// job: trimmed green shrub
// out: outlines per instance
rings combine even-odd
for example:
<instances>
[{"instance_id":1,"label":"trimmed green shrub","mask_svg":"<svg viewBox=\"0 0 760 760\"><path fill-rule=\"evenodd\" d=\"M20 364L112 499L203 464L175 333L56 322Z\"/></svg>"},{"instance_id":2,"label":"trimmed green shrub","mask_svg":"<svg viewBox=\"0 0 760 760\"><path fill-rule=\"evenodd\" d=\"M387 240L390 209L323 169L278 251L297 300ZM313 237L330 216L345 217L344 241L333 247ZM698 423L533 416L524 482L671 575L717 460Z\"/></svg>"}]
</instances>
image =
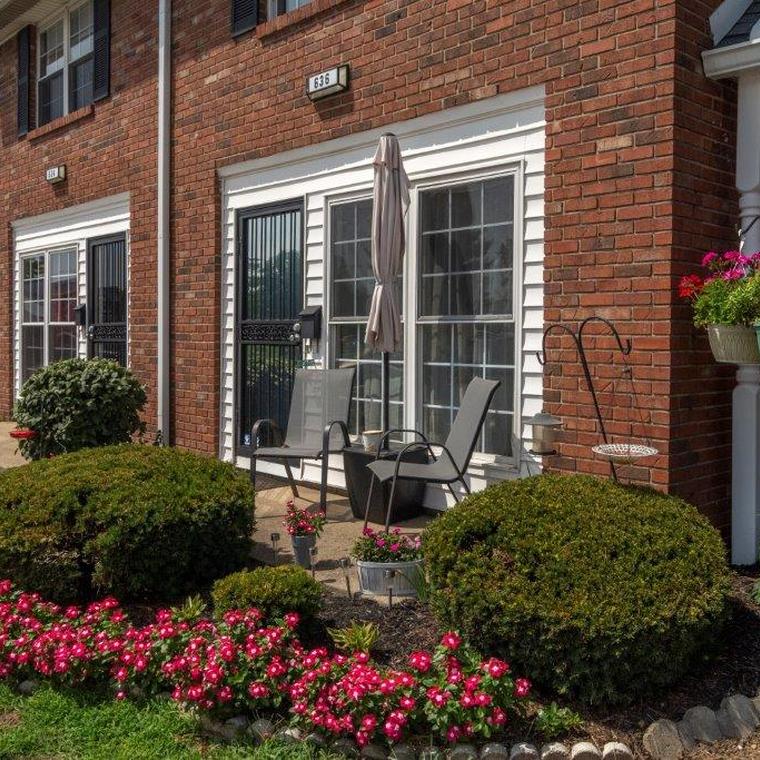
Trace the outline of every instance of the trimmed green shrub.
<instances>
[{"instance_id":1,"label":"trimmed green shrub","mask_svg":"<svg viewBox=\"0 0 760 760\"><path fill-rule=\"evenodd\" d=\"M134 434L144 430L139 416L146 402L145 391L130 370L115 362L103 359L71 359L54 363L35 372L23 385L13 413L14 419L20 427L34 430L38 434L36 438L18 443L22 455L29 459L38 459L91 447L130 442Z\"/></svg>"},{"instance_id":2,"label":"trimmed green shrub","mask_svg":"<svg viewBox=\"0 0 760 760\"><path fill-rule=\"evenodd\" d=\"M465 632L484 651L501 653L542 686L593 703L619 702L677 681L719 637L727 612L728 572L722 540L705 518L683 501L651 490L628 487L586 476L543 475L499 484L467 498L432 524L423 535L423 551L432 588L431 605L442 623Z\"/></svg>"},{"instance_id":3,"label":"trimmed green shrub","mask_svg":"<svg viewBox=\"0 0 760 760\"><path fill-rule=\"evenodd\" d=\"M126 600L148 599L166 601L210 585L212 581L243 566L250 551L253 522L253 492L246 477L231 465L180 450L140 445L126 445L87 449L0 473L0 577L9 577L20 586L61 602L83 600L108 592Z\"/></svg>"},{"instance_id":4,"label":"trimmed green shrub","mask_svg":"<svg viewBox=\"0 0 760 760\"><path fill-rule=\"evenodd\" d=\"M212 595L216 612L222 614L231 609L257 608L269 619L277 618L289 612L296 612L306 619L311 618L318 613L322 605L322 587L308 572L296 565L285 565L273 567L263 567L250 571L237 572L219 580L214 585Z\"/></svg>"}]
</instances>

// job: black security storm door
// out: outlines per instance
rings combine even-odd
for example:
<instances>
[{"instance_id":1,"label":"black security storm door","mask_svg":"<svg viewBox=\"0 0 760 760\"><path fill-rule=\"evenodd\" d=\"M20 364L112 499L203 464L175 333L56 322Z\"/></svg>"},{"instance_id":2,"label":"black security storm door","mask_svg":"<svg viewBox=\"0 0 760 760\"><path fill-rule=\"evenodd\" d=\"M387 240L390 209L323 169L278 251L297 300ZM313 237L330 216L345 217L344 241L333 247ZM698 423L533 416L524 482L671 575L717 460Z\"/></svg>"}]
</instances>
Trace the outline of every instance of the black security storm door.
<instances>
[{"instance_id":1,"label":"black security storm door","mask_svg":"<svg viewBox=\"0 0 760 760\"><path fill-rule=\"evenodd\" d=\"M238 214L237 257L238 302L237 308L238 407L237 432L237 448L245 455L251 445L251 427L260 418L272 418L285 432L288 417L295 370L301 365L302 351L300 336L295 328L303 303L303 205L298 202L247 210ZM268 438L258 443L264 445L273 442Z\"/></svg>"},{"instance_id":2,"label":"black security storm door","mask_svg":"<svg viewBox=\"0 0 760 760\"><path fill-rule=\"evenodd\" d=\"M111 359L125 366L127 359L127 278L126 239L124 235L89 240L88 249L88 356Z\"/></svg>"}]
</instances>

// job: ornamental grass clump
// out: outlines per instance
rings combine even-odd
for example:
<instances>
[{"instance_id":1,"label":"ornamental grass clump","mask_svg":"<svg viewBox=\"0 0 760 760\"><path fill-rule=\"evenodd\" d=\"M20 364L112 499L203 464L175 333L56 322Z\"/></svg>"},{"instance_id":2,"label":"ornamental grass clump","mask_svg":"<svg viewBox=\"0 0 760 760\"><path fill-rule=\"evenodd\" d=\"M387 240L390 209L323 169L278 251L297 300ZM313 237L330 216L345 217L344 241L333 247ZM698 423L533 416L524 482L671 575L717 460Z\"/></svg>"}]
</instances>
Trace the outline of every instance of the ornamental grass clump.
<instances>
[{"instance_id":1,"label":"ornamental grass clump","mask_svg":"<svg viewBox=\"0 0 760 760\"><path fill-rule=\"evenodd\" d=\"M720 635L727 613L729 575L722 538L696 509L676 498L647 489L628 487L587 476L544 475L498 484L471 496L436 520L423 534L423 548L431 587L430 604L443 625L454 625L485 650L502 655L527 672L544 688L600 704L623 702L674 683L707 657Z\"/></svg>"},{"instance_id":2,"label":"ornamental grass clump","mask_svg":"<svg viewBox=\"0 0 760 760\"><path fill-rule=\"evenodd\" d=\"M254 714L270 711L291 715L292 723L335 737L351 737L362 747L373 741L399 742L414 730L456 743L460 738L487 738L499 732L510 718L523 712L521 704L531 690L527 679L513 677L509 664L500 659L480 657L454 630L445 634L435 652L412 651L405 669L392 669L375 664L367 653L331 654L324 647L306 649L295 634L300 618L294 612L270 621L257 609L231 610L213 619L187 619L181 610L160 610L152 623L139 627L132 625L116 600L111 598L82 607L58 607L37 595L15 590L9 581L0 581L0 678L21 680L42 675L55 684L88 688L96 684L110 684L116 699L127 699L131 693L155 694L168 691L177 703L196 712L212 711L223 716L242 709Z\"/></svg>"},{"instance_id":3,"label":"ornamental grass clump","mask_svg":"<svg viewBox=\"0 0 760 760\"><path fill-rule=\"evenodd\" d=\"M113 594L127 600L173 599L207 588L216 579L244 566L250 551L253 526L253 491L246 477L233 466L186 451L135 444L87 449L15 468L0 475L0 574L57 602L82 602L101 594Z\"/></svg>"},{"instance_id":4,"label":"ornamental grass clump","mask_svg":"<svg viewBox=\"0 0 760 760\"><path fill-rule=\"evenodd\" d=\"M712 325L736 325L749 326L760 319L760 252L747 257L738 251L729 251L722 254L710 251L702 258L702 266L705 271L704 275L692 274L684 276L679 282L679 295L693 304L695 327L705 327Z\"/></svg>"}]
</instances>

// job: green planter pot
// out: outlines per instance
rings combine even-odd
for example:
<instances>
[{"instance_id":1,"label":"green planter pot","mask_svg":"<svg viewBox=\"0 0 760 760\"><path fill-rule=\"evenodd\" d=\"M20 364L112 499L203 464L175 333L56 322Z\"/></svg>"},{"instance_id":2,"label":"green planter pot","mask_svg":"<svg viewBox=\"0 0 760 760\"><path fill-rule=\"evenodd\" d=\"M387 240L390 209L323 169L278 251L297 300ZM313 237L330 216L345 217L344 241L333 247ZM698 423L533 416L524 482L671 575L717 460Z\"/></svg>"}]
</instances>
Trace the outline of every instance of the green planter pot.
<instances>
[{"instance_id":1,"label":"green planter pot","mask_svg":"<svg viewBox=\"0 0 760 760\"><path fill-rule=\"evenodd\" d=\"M711 349L716 362L740 365L760 365L760 345L754 328L740 325L709 325L708 330L708 336Z\"/></svg>"},{"instance_id":2,"label":"green planter pot","mask_svg":"<svg viewBox=\"0 0 760 760\"><path fill-rule=\"evenodd\" d=\"M361 592L366 595L382 596L388 594L389 586L393 588L393 597L404 597L409 598L417 596L417 586L423 574L423 559L403 562L373 562L357 560L356 564ZM386 573L390 570L394 571L392 578L387 578Z\"/></svg>"}]
</instances>

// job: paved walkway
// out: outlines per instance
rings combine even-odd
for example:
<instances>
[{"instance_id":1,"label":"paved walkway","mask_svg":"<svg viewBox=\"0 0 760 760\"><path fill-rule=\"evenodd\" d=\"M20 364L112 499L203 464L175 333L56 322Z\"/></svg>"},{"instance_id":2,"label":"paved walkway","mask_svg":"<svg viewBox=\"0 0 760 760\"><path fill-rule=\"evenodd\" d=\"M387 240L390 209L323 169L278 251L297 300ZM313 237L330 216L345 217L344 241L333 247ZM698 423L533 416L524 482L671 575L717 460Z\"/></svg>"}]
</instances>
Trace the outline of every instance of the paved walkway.
<instances>
[{"instance_id":1,"label":"paved walkway","mask_svg":"<svg viewBox=\"0 0 760 760\"><path fill-rule=\"evenodd\" d=\"M287 482L259 476L256 500L256 531L254 535L255 544L253 552L256 559L267 564L284 564L293 562L290 538L282 524L286 513L286 502L292 496ZM342 592L346 591L345 575L339 564L340 559L349 557L354 542L361 535L363 520L358 520L353 517L347 497L329 492L327 510L328 520L323 533L316 544L318 550L315 577L327 586ZM302 508L317 504L319 497L318 490L303 486L298 486L300 498L296 500L297 507ZM431 520L427 515L397 525L405 533L418 535ZM280 537L277 547L276 558L270 538L272 533L279 533ZM352 592L357 590L356 571L352 567L350 574ZM383 527L370 524L375 529Z\"/></svg>"},{"instance_id":2,"label":"paved walkway","mask_svg":"<svg viewBox=\"0 0 760 760\"><path fill-rule=\"evenodd\" d=\"M17 451L17 442L9 437L9 432L17 426L12 422L4 422L0 421L0 469L22 465L26 462Z\"/></svg>"}]
</instances>

